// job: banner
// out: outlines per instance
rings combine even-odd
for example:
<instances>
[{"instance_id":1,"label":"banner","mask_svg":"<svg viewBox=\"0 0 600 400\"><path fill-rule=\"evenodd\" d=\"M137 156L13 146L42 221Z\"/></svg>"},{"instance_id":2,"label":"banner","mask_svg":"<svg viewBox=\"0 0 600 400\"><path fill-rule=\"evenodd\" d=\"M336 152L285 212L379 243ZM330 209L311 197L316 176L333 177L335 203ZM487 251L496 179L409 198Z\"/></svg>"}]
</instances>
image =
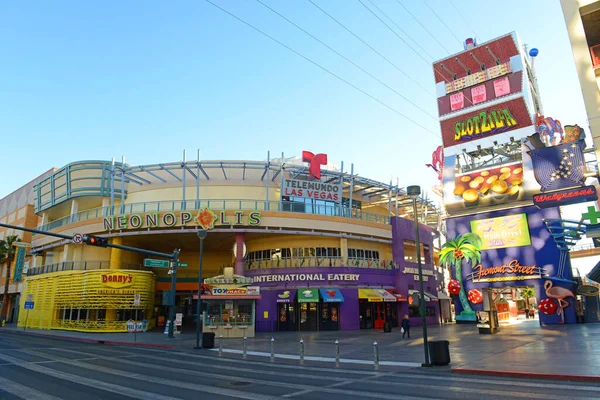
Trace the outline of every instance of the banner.
<instances>
[{"instance_id":1,"label":"banner","mask_svg":"<svg viewBox=\"0 0 600 400\"><path fill-rule=\"evenodd\" d=\"M27 251L27 247L17 247L17 250L15 260L15 268L13 278L14 282L21 282L23 275L23 270L25 262L25 256Z\"/></svg>"},{"instance_id":2,"label":"banner","mask_svg":"<svg viewBox=\"0 0 600 400\"><path fill-rule=\"evenodd\" d=\"M525 246L529 246L531 243L527 219L527 215L524 213L493 218L477 220L471 221L471 232L475 233L481 237L482 243L481 250L485 250L512 247Z\"/></svg>"}]
</instances>

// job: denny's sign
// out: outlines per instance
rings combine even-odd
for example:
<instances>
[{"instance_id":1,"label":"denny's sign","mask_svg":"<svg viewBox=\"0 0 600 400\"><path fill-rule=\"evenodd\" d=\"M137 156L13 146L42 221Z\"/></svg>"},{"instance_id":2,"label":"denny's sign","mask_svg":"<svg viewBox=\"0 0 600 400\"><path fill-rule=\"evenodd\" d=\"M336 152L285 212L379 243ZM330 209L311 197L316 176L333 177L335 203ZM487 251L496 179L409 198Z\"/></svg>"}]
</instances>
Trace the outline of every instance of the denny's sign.
<instances>
[{"instance_id":1,"label":"denny's sign","mask_svg":"<svg viewBox=\"0 0 600 400\"><path fill-rule=\"evenodd\" d=\"M101 280L102 286L113 288L121 288L129 286L133 284L133 279L134 279L133 275L129 274L121 273L109 273L101 275Z\"/></svg>"},{"instance_id":2,"label":"denny's sign","mask_svg":"<svg viewBox=\"0 0 600 400\"><path fill-rule=\"evenodd\" d=\"M234 211L228 215L226 211L219 211L215 212L206 206L194 212L189 211L158 213L149 213L133 214L114 216L104 218L104 231L146 228L185 226L193 224L200 227L205 230L210 230L219 225L224 226L258 226L261 222L261 213L258 211Z\"/></svg>"},{"instance_id":3,"label":"denny's sign","mask_svg":"<svg viewBox=\"0 0 600 400\"><path fill-rule=\"evenodd\" d=\"M533 279L541 279L543 273L543 269L536 266L522 266L517 260L513 260L504 265L485 268L480 264L473 267L473 271L467 278L475 283L486 282L506 282L519 281Z\"/></svg>"}]
</instances>

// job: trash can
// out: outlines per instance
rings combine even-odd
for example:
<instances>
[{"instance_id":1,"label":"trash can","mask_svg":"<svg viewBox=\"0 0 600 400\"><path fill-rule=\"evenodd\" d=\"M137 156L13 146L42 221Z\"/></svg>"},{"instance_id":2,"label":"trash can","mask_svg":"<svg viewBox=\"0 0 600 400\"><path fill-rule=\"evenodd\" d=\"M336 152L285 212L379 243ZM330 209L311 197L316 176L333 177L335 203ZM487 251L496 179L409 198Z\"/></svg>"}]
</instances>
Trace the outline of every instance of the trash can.
<instances>
[{"instance_id":1,"label":"trash can","mask_svg":"<svg viewBox=\"0 0 600 400\"><path fill-rule=\"evenodd\" d=\"M434 365L440 366L444 366L450 364L449 341L445 340L437 340L435 341L431 341L428 343L429 349L430 362Z\"/></svg>"},{"instance_id":2,"label":"trash can","mask_svg":"<svg viewBox=\"0 0 600 400\"><path fill-rule=\"evenodd\" d=\"M214 348L215 337L215 333L213 332L206 332L202 333L202 347L207 349Z\"/></svg>"},{"instance_id":3,"label":"trash can","mask_svg":"<svg viewBox=\"0 0 600 400\"><path fill-rule=\"evenodd\" d=\"M391 332L392 330L391 322L385 322L384 325L384 332L387 333Z\"/></svg>"}]
</instances>

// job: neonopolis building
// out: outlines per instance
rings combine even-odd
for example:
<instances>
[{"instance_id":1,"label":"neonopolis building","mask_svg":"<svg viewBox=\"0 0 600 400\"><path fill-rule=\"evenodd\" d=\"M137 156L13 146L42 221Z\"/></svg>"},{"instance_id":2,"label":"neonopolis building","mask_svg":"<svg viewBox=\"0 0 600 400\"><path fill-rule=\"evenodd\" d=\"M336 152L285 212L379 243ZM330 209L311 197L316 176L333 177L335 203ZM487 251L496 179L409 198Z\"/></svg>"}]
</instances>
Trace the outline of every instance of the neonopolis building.
<instances>
[{"instance_id":1,"label":"neonopolis building","mask_svg":"<svg viewBox=\"0 0 600 400\"><path fill-rule=\"evenodd\" d=\"M416 291L416 252L412 202L402 187L369 179L350 171L327 164L327 155L304 152L303 158L273 159L258 161L183 161L137 166L107 161L80 161L64 166L34 183L34 207L42 222L38 229L68 235L95 235L108 238L111 243L168 253L181 248L176 283L176 326L195 322L198 287L200 231L206 231L202 267L203 327L232 338L258 331L364 329L382 328L385 320L396 326L401 315L419 316L411 295ZM66 329L88 331L126 331L126 322L135 319L151 327L164 325L168 314L165 300L172 285L168 267L141 254L118 249L85 245L36 233L32 239L32 259L20 298L32 296L37 307L29 312L28 326L49 329ZM441 304L433 243L438 240L439 211L430 203L418 198L422 258L424 266L427 312L431 322L440 321ZM19 321L22 326L26 317L21 303Z\"/></svg>"}]
</instances>

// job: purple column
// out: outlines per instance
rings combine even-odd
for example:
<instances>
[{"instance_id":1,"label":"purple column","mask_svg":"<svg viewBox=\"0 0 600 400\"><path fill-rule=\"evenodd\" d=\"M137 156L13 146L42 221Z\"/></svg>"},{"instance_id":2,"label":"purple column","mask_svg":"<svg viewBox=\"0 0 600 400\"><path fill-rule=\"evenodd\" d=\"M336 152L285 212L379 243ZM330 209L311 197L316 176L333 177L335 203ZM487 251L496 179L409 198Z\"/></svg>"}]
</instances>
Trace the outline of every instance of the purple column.
<instances>
[{"instance_id":1,"label":"purple column","mask_svg":"<svg viewBox=\"0 0 600 400\"><path fill-rule=\"evenodd\" d=\"M245 233L236 233L235 244L236 242L236 250L234 268L234 273L237 275L244 275L244 255L243 251L245 243Z\"/></svg>"}]
</instances>

